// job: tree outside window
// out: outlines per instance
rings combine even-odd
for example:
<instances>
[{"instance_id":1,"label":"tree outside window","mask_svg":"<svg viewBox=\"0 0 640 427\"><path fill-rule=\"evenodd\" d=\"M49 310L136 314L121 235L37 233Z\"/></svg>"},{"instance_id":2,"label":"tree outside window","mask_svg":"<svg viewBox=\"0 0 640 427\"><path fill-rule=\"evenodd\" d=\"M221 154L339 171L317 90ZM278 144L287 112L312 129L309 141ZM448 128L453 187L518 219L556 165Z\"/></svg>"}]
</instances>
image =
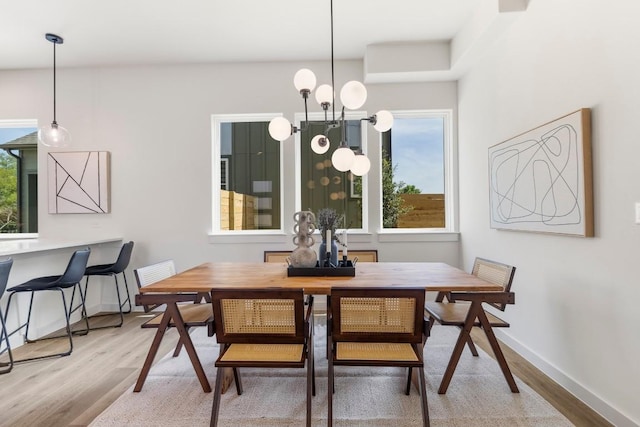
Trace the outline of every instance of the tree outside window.
<instances>
[{"instance_id":1,"label":"tree outside window","mask_svg":"<svg viewBox=\"0 0 640 427\"><path fill-rule=\"evenodd\" d=\"M445 203L445 127L446 121L444 115L424 113L412 115L401 115L394 120L393 128L382 135L382 201L383 227L387 229L400 228L446 228Z\"/></svg>"},{"instance_id":2,"label":"tree outside window","mask_svg":"<svg viewBox=\"0 0 640 427\"><path fill-rule=\"evenodd\" d=\"M14 123L0 121L0 233L37 233L37 129L33 127L18 127ZM35 121L31 121L35 126Z\"/></svg>"}]
</instances>

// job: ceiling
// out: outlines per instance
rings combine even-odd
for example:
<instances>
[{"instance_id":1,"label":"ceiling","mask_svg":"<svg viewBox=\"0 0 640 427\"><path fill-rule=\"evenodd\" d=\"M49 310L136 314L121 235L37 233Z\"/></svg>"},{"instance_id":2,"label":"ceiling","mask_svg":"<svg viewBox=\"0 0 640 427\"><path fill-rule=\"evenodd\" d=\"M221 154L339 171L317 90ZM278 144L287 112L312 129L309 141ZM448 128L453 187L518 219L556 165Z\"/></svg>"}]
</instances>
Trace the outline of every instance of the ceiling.
<instances>
[{"instance_id":1,"label":"ceiling","mask_svg":"<svg viewBox=\"0 0 640 427\"><path fill-rule=\"evenodd\" d=\"M0 69L46 68L52 66L52 44L45 39L45 33L54 33L64 38L64 43L56 48L58 67L114 66L141 64L173 64L254 61L324 60L330 57L330 0L119 0L101 1L79 0L0 0ZM367 45L394 42L434 41L451 40L471 18L480 0L334 0L334 42L336 59L360 59L364 57Z\"/></svg>"}]
</instances>

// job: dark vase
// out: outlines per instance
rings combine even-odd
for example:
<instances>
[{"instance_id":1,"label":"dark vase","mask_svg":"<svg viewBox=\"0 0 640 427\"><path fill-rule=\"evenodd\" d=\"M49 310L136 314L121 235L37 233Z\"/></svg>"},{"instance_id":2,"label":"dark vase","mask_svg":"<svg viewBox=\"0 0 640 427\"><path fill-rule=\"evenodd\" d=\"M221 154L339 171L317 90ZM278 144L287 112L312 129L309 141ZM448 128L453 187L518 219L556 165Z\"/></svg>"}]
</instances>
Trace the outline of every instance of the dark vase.
<instances>
[{"instance_id":1,"label":"dark vase","mask_svg":"<svg viewBox=\"0 0 640 427\"><path fill-rule=\"evenodd\" d=\"M331 240L331 252L330 261L333 267L338 267L338 248L335 240ZM324 239L320 245L319 252L319 266L323 267L326 259L326 242Z\"/></svg>"}]
</instances>

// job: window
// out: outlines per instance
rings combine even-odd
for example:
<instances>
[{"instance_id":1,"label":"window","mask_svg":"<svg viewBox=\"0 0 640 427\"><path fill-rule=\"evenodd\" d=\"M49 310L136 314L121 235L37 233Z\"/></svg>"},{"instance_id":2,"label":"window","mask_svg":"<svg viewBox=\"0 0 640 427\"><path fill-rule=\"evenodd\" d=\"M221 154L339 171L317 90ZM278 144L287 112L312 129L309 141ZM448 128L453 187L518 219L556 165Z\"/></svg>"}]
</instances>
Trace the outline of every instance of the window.
<instances>
[{"instance_id":1,"label":"window","mask_svg":"<svg viewBox=\"0 0 640 427\"><path fill-rule=\"evenodd\" d=\"M21 233L38 233L37 182L37 122L33 120L21 120L19 121L0 121L0 233L4 234Z\"/></svg>"},{"instance_id":2,"label":"window","mask_svg":"<svg viewBox=\"0 0 640 427\"><path fill-rule=\"evenodd\" d=\"M282 230L281 197L281 144L269 137L268 124L274 115L215 115L212 120L213 184L213 232L219 232L269 230Z\"/></svg>"},{"instance_id":3,"label":"window","mask_svg":"<svg viewBox=\"0 0 640 427\"><path fill-rule=\"evenodd\" d=\"M316 213L323 208L333 208L339 215L344 214L346 224L340 224L338 228L361 229L366 222L363 220L362 177L357 177L348 172L341 172L332 167L331 156L340 143L342 128L334 128L329 130L328 136L331 146L329 150L323 154L314 153L309 145L311 140L315 135L324 134L324 121L310 121L307 129L301 133L300 140L300 205L302 210L310 210ZM361 122L357 120L345 120L346 138L349 145L354 151L363 146Z\"/></svg>"},{"instance_id":4,"label":"window","mask_svg":"<svg viewBox=\"0 0 640 427\"><path fill-rule=\"evenodd\" d=\"M452 229L451 218L447 213L451 204L448 188L451 182L447 175L452 173L447 166L450 157L450 112L394 112L394 123L392 129L382 135L382 210L383 228L388 229Z\"/></svg>"}]
</instances>

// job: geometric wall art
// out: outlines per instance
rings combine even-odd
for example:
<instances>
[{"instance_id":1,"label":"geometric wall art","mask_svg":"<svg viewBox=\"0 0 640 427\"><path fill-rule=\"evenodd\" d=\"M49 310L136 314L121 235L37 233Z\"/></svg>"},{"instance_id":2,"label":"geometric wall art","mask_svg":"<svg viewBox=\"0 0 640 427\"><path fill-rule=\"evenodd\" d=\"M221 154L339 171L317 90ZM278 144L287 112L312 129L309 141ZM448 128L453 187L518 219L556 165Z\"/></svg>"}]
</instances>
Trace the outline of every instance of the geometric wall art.
<instances>
[{"instance_id":1,"label":"geometric wall art","mask_svg":"<svg viewBox=\"0 0 640 427\"><path fill-rule=\"evenodd\" d=\"M562 234L575 236L590 237L594 236L590 109L584 108L533 129L489 148L490 228Z\"/></svg>"},{"instance_id":2,"label":"geometric wall art","mask_svg":"<svg viewBox=\"0 0 640 427\"><path fill-rule=\"evenodd\" d=\"M59 214L64 213L110 213L110 153L105 151L85 151L83 152L48 152L48 189L49 213Z\"/></svg>"}]
</instances>

